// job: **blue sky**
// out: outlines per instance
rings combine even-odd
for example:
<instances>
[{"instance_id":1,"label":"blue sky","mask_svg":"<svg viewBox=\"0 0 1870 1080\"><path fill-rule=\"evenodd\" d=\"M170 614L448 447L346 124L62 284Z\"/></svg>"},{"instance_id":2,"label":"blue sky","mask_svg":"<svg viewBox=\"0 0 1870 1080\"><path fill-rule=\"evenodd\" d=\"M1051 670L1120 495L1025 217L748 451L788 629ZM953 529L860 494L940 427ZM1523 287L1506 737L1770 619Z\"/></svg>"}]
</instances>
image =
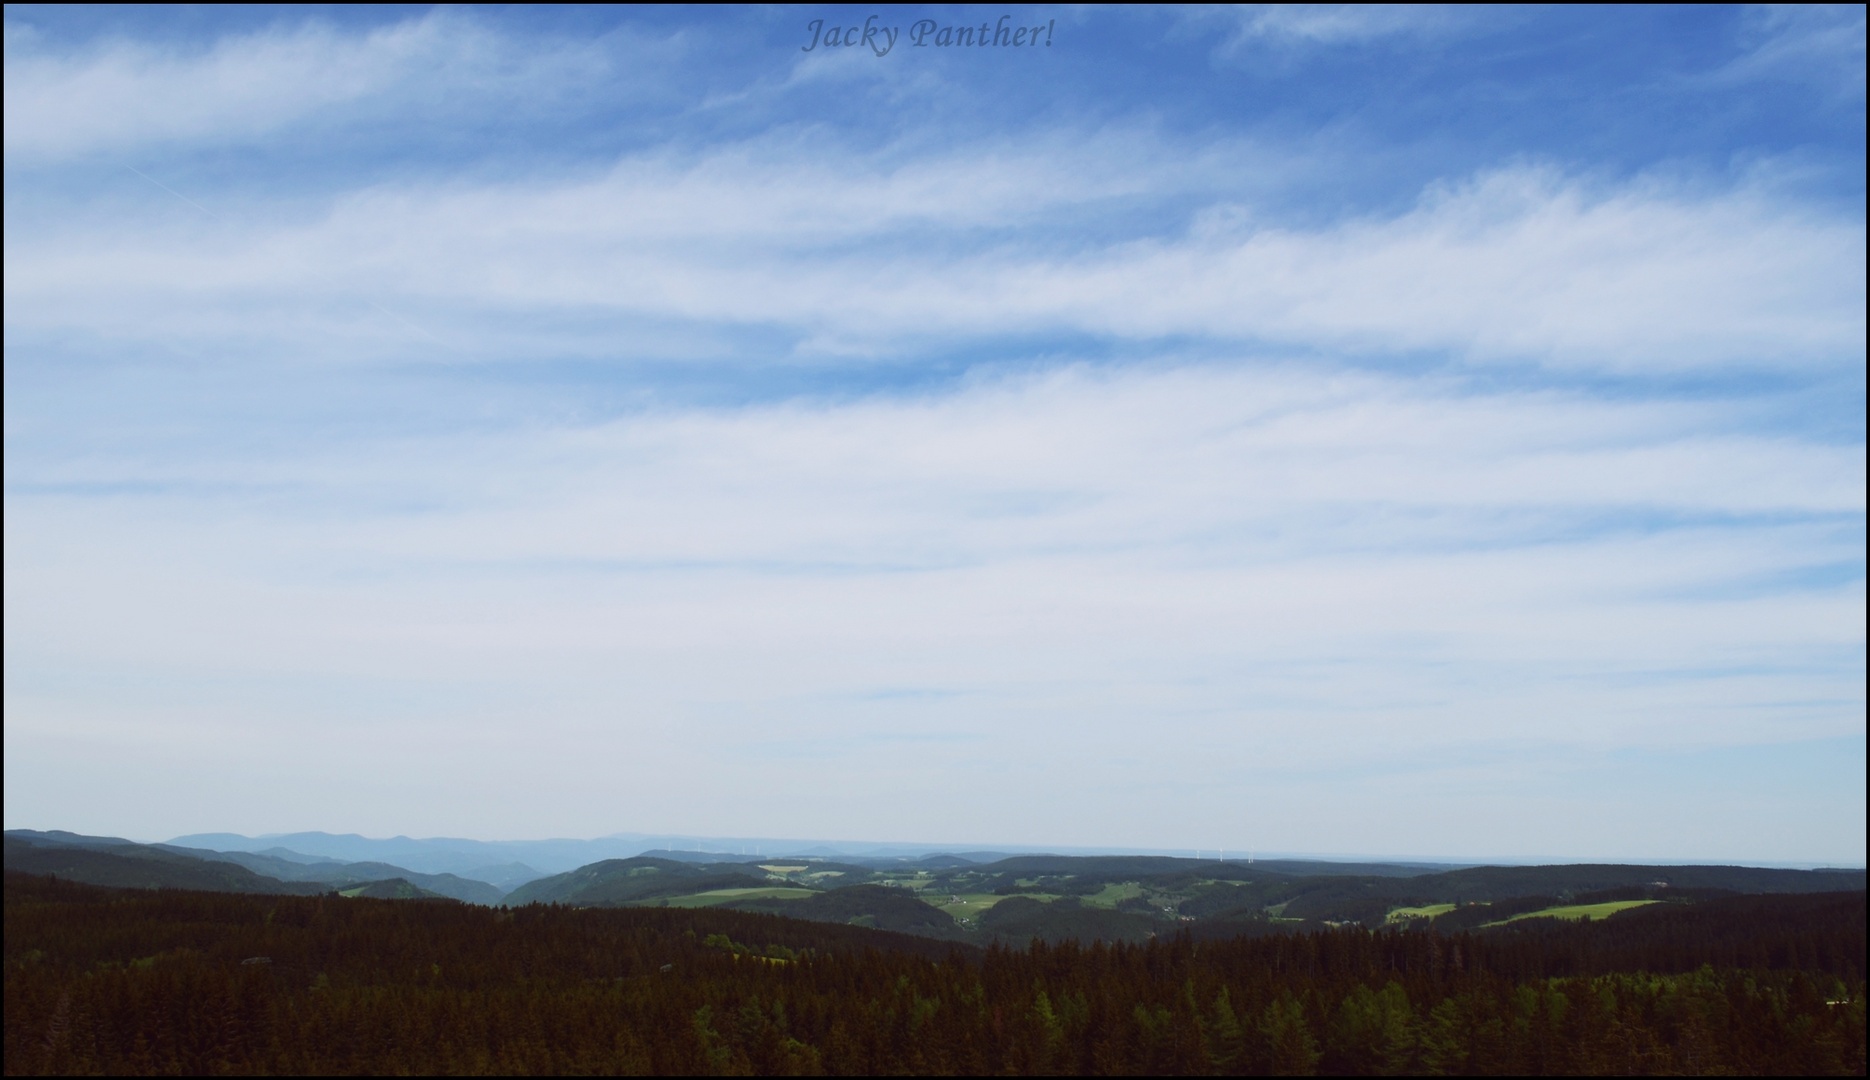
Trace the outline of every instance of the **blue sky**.
<instances>
[{"instance_id":1,"label":"blue sky","mask_svg":"<svg viewBox=\"0 0 1870 1080\"><path fill-rule=\"evenodd\" d=\"M1865 844L1865 35L1862 8L1330 9L779 8L774 10L41 8L6 9L6 825L137 835L298 830L507 838L637 832L1431 856L1864 861ZM863 24L1052 25L1048 46L807 50L810 23Z\"/></svg>"}]
</instances>

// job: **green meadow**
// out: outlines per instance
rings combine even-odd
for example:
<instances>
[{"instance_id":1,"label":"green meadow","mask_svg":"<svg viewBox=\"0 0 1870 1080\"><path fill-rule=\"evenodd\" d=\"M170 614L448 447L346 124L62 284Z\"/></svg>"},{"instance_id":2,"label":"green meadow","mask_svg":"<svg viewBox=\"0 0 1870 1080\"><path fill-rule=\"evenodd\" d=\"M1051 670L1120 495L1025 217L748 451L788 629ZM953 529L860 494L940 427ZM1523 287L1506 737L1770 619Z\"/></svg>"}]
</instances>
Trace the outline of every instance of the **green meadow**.
<instances>
[{"instance_id":1,"label":"green meadow","mask_svg":"<svg viewBox=\"0 0 1870 1080\"><path fill-rule=\"evenodd\" d=\"M801 899L816 895L816 890L784 887L755 887L716 890L702 893L666 898L667 907L690 908L708 907L732 901L754 899ZM661 900L650 903L662 904Z\"/></svg>"},{"instance_id":2,"label":"green meadow","mask_svg":"<svg viewBox=\"0 0 1870 1080\"><path fill-rule=\"evenodd\" d=\"M1106 908L1114 908L1120 901L1144 896L1144 886L1138 882L1124 882L1105 885L1099 892L1082 897L1082 901L1086 906Z\"/></svg>"},{"instance_id":3,"label":"green meadow","mask_svg":"<svg viewBox=\"0 0 1870 1080\"><path fill-rule=\"evenodd\" d=\"M1567 905L1518 914L1486 926L1495 926L1531 918L1551 918L1571 920L1592 919L1601 919L1617 912L1659 902L1655 900L1625 900L1586 905Z\"/></svg>"},{"instance_id":4,"label":"green meadow","mask_svg":"<svg viewBox=\"0 0 1870 1080\"><path fill-rule=\"evenodd\" d=\"M923 901L954 917L968 919L975 919L1001 901L1008 900L1009 896L990 893L964 893L943 895L932 891L919 896ZM1057 899L1053 894L1017 894L1046 902Z\"/></svg>"}]
</instances>

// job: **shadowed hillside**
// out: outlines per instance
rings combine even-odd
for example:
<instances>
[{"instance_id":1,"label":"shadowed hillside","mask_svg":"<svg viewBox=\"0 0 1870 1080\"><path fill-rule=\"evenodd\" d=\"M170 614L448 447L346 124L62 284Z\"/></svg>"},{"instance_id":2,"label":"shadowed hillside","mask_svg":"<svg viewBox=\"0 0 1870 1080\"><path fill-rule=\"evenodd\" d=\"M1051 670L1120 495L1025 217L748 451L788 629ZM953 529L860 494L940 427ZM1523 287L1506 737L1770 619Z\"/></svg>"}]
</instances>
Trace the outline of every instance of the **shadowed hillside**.
<instances>
[{"instance_id":1,"label":"shadowed hillside","mask_svg":"<svg viewBox=\"0 0 1870 1080\"><path fill-rule=\"evenodd\" d=\"M322 886L284 883L231 863L207 861L134 845L117 848L103 846L65 847L36 846L8 836L4 841L5 870L58 877L98 885L132 888L175 888L222 891L235 893L304 894L326 891Z\"/></svg>"}]
</instances>

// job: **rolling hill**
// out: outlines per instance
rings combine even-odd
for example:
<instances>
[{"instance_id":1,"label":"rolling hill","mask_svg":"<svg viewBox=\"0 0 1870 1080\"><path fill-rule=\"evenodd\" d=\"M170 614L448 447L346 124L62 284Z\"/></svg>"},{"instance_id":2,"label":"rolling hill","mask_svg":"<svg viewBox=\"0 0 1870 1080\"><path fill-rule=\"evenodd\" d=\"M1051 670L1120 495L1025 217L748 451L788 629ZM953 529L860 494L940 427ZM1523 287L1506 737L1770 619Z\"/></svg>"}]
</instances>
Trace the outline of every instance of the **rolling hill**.
<instances>
[{"instance_id":1,"label":"rolling hill","mask_svg":"<svg viewBox=\"0 0 1870 1080\"><path fill-rule=\"evenodd\" d=\"M209 861L132 844L113 846L100 844L72 845L34 844L8 834L4 840L4 869L96 885L125 888L170 888L239 893L280 894L308 894L326 891L322 886L283 882L230 863Z\"/></svg>"},{"instance_id":2,"label":"rolling hill","mask_svg":"<svg viewBox=\"0 0 1870 1080\"><path fill-rule=\"evenodd\" d=\"M572 906L600 906L626 904L724 889L757 888L772 884L762 871L736 864L705 864L642 856L626 859L606 860L525 884L506 897L504 903L515 906L530 903L557 903Z\"/></svg>"},{"instance_id":3,"label":"rolling hill","mask_svg":"<svg viewBox=\"0 0 1870 1080\"><path fill-rule=\"evenodd\" d=\"M727 907L829 923L868 926L952 941L1092 940L1139 941L1187 929L1201 936L1255 935L1354 924L1376 928L1404 918L1431 919L1440 932L1491 931L1509 920L1550 921L1539 912L1597 911L1648 901L1672 901L1673 908L1729 895L1806 894L1863 890L1863 870L1797 870L1734 866L1666 866L1619 864L1439 867L1399 864L1324 864L1291 860L1254 862L1143 856L1014 855L983 861L952 854L836 861L810 855L752 860L678 851L602 860L527 881L528 865L485 866L521 882L513 891L451 873L424 873L383 861L352 861L275 845L266 850L217 851L175 844L141 845L120 838L22 830L7 833L7 868L105 885L168 886L257 893L353 892L390 897L438 896L483 905Z\"/></svg>"},{"instance_id":4,"label":"rolling hill","mask_svg":"<svg viewBox=\"0 0 1870 1080\"><path fill-rule=\"evenodd\" d=\"M947 940L969 940L968 936L947 913L918 899L909 890L873 884L861 884L833 889L800 899L754 899L731 902L722 906L733 909L762 912L811 921L861 926Z\"/></svg>"},{"instance_id":5,"label":"rolling hill","mask_svg":"<svg viewBox=\"0 0 1870 1080\"><path fill-rule=\"evenodd\" d=\"M54 874L66 879L105 886L182 888L251 893L308 894L348 890L388 880L402 881L428 895L487 905L499 902L503 891L487 883L446 875L425 875L383 863L300 862L274 854L208 851L169 845L144 845L119 838L83 836L71 833L16 830L6 833L6 868L28 873Z\"/></svg>"}]
</instances>

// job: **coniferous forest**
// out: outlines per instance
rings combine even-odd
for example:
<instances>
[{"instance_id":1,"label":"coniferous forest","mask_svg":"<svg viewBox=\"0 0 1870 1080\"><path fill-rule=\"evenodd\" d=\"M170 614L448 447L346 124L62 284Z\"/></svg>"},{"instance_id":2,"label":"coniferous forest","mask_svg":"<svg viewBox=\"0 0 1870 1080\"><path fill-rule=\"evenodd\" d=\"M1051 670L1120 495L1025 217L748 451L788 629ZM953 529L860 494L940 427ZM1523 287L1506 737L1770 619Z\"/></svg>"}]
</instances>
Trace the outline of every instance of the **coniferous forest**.
<instances>
[{"instance_id":1,"label":"coniferous forest","mask_svg":"<svg viewBox=\"0 0 1870 1080\"><path fill-rule=\"evenodd\" d=\"M1444 934L1432 929L1342 929L1197 941L1185 934L1136 944L1047 944L987 949L749 912L655 908L475 907L452 902L109 889L8 872L5 887L5 1065L7 1073L176 1073L1171 1074L1864 1074L1865 893L1747 896L1582 924L1535 920L1510 932Z\"/></svg>"}]
</instances>

